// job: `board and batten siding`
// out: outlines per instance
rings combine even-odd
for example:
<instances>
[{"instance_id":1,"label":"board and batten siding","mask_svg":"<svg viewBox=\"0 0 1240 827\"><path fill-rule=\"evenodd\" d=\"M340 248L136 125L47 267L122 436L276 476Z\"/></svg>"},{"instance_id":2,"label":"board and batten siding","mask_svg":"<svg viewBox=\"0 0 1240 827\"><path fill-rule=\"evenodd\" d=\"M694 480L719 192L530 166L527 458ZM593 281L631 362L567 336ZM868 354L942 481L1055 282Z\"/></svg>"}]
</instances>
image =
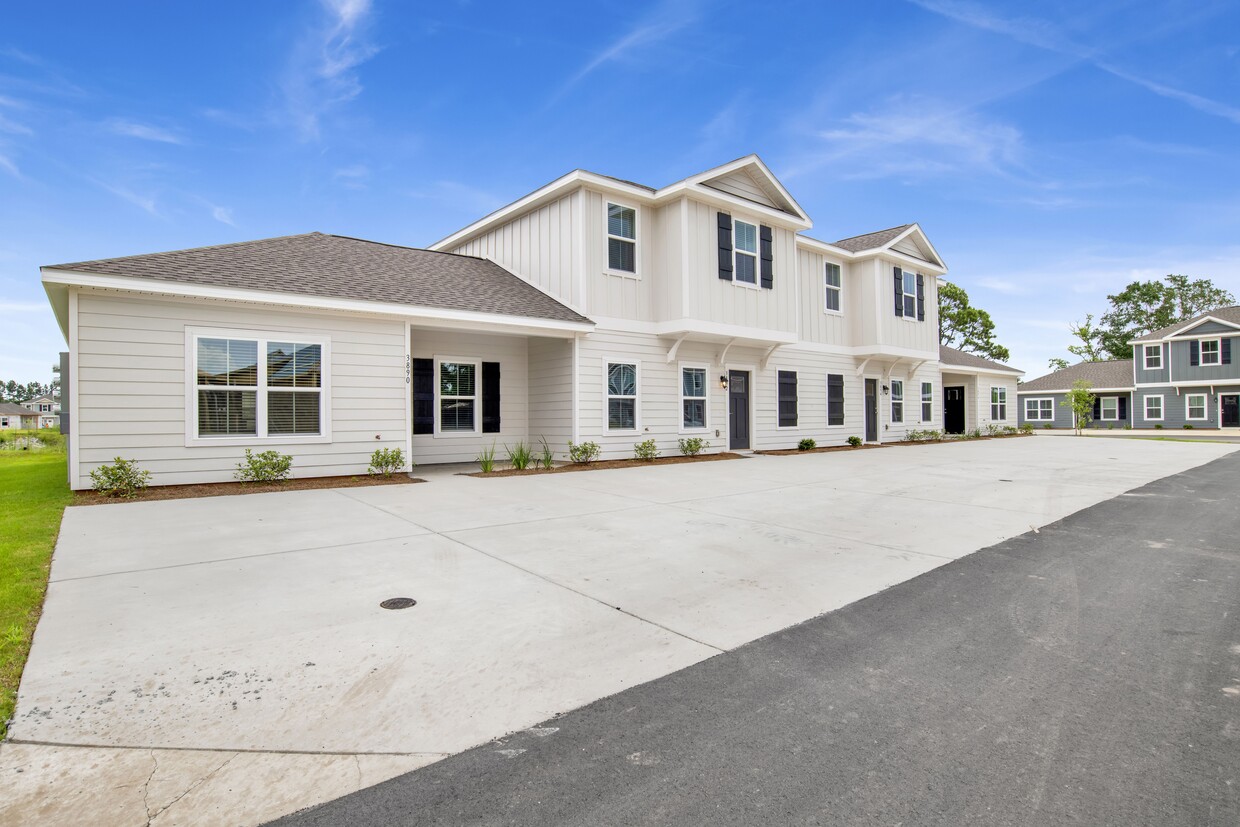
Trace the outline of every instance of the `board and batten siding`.
<instances>
[{"instance_id":1,"label":"board and batten siding","mask_svg":"<svg viewBox=\"0 0 1240 827\"><path fill-rule=\"evenodd\" d=\"M405 447L405 324L401 321L210 301L79 291L77 304L76 407L73 439L77 441L78 467L74 487L90 487L89 472L121 455L152 473L152 485L230 481L246 447L235 445L186 445L187 421L186 328L193 327L281 333L294 340L299 333L330 337L331 442L276 445L281 452L292 455L294 477L364 474L376 447ZM265 451L269 442L255 438L252 449Z\"/></svg>"},{"instance_id":2,"label":"board and batten siding","mask_svg":"<svg viewBox=\"0 0 1240 827\"><path fill-rule=\"evenodd\" d=\"M656 256L658 233L656 229L661 211L623 198L584 189L579 192L583 202L582 252L583 276L587 286L586 303L582 309L587 314L641 321L655 321L655 291L668 274L662 270L663 259ZM607 206L610 202L636 208L636 274L621 274L608 269Z\"/></svg>"},{"instance_id":3,"label":"board and batten siding","mask_svg":"<svg viewBox=\"0 0 1240 827\"><path fill-rule=\"evenodd\" d=\"M853 304L861 299L852 268L841 260L831 258L810 250L798 248L798 274L800 281L801 318L800 337L803 341L843 347L853 344L855 320L859 314L860 306ZM827 312L825 300L825 266L828 262L839 265L841 269L840 313Z\"/></svg>"},{"instance_id":4,"label":"board and batten siding","mask_svg":"<svg viewBox=\"0 0 1240 827\"><path fill-rule=\"evenodd\" d=\"M1134 346L1134 378L1136 383L1147 384L1162 384L1170 382L1170 360L1168 343L1156 343L1152 345L1141 344ZM1162 367L1155 369L1145 369L1145 350L1147 346L1160 348L1162 355Z\"/></svg>"},{"instance_id":5,"label":"board and batten siding","mask_svg":"<svg viewBox=\"0 0 1240 827\"><path fill-rule=\"evenodd\" d=\"M922 351L938 356L939 338L937 319L937 278L927 273L923 273L924 289L924 321L894 315L894 268L899 266L904 273L913 268L887 259L878 258L874 260L875 274L874 304L867 305L871 310L876 307L878 312L877 337L873 340L880 344L909 350Z\"/></svg>"},{"instance_id":6,"label":"board and batten siding","mask_svg":"<svg viewBox=\"0 0 1240 827\"><path fill-rule=\"evenodd\" d=\"M1230 339L1231 364L1191 365L1191 345L1189 340L1178 340L1171 342L1170 360L1171 364L1171 382L1214 382L1219 383L1240 380L1240 337L1229 337L1225 335L1210 336L1207 330L1202 338ZM1224 327L1211 323L1197 328L1193 332L1193 338L1206 327ZM1226 328L1233 333L1236 331Z\"/></svg>"}]
</instances>

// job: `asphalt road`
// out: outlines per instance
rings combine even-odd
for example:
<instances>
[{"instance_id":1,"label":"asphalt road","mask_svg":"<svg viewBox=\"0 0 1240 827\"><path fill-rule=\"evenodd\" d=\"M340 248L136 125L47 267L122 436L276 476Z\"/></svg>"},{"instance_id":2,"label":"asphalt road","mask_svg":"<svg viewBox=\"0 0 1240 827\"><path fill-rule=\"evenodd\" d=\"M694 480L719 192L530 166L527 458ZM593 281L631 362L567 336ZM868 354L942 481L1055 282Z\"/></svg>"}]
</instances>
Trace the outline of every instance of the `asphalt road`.
<instances>
[{"instance_id":1,"label":"asphalt road","mask_svg":"<svg viewBox=\"0 0 1240 827\"><path fill-rule=\"evenodd\" d=\"M282 825L568 824L1157 825L1238 825L1240 817L1240 453L1188 472L1161 480L1046 527L958 560L858 603L554 719L542 725L275 823Z\"/></svg>"}]
</instances>

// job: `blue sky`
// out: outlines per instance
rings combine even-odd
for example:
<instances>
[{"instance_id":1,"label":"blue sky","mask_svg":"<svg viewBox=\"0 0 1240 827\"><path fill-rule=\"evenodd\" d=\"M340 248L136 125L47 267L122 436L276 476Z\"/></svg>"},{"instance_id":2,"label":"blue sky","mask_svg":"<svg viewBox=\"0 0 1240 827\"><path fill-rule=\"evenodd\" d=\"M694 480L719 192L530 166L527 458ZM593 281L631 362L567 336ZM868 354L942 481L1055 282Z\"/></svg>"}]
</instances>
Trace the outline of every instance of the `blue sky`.
<instances>
[{"instance_id":1,"label":"blue sky","mask_svg":"<svg viewBox=\"0 0 1240 827\"><path fill-rule=\"evenodd\" d=\"M762 4L684 0L644 3L402 3L379 0L309 0L297 3L10 3L0 14L0 371L0 378L45 380L62 342L38 282L38 265L220 243L315 230L422 246L578 166L657 187L753 151L762 156L816 222L809 235L830 240L919 220L974 303L991 311L1015 364L1037 377L1070 340L1066 323L1105 308L1105 296L1133 280L1173 272L1204 276L1240 295L1240 5L1231 1L978 3L941 0Z\"/></svg>"}]
</instances>

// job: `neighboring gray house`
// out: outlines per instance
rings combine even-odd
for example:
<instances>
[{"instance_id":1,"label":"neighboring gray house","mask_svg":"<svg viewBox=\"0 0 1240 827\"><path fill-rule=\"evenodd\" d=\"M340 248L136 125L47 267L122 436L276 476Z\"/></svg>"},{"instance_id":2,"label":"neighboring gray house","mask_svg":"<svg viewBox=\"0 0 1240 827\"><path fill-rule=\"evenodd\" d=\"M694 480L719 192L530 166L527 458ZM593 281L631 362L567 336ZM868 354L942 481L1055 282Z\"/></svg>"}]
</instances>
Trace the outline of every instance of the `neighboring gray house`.
<instances>
[{"instance_id":1,"label":"neighboring gray house","mask_svg":"<svg viewBox=\"0 0 1240 827\"><path fill-rule=\"evenodd\" d=\"M1040 426L1048 422L1055 427L1072 427L1071 413L1059 404L1076 379L1087 379L1097 397L1093 427L1174 428L1240 428L1240 365L1233 361L1233 345L1240 336L1240 305L1218 309L1134 339L1134 359L1083 363L1021 384L1017 392L1020 402L1020 421Z\"/></svg>"}]
</instances>

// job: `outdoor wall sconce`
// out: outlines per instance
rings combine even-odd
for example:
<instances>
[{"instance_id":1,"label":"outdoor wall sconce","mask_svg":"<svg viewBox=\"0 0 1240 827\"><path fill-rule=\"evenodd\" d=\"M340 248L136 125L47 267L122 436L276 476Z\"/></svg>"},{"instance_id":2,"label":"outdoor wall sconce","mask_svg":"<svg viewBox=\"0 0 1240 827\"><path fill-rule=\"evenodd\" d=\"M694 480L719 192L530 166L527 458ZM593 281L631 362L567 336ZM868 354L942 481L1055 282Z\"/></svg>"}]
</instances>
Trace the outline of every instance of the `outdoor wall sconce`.
<instances>
[{"instance_id":1,"label":"outdoor wall sconce","mask_svg":"<svg viewBox=\"0 0 1240 827\"><path fill-rule=\"evenodd\" d=\"M728 380L726 375L721 375L719 378L720 389L727 390L728 386Z\"/></svg>"},{"instance_id":2,"label":"outdoor wall sconce","mask_svg":"<svg viewBox=\"0 0 1240 827\"><path fill-rule=\"evenodd\" d=\"M888 395L890 390L888 385L884 384L882 386L882 391L883 395Z\"/></svg>"}]
</instances>

